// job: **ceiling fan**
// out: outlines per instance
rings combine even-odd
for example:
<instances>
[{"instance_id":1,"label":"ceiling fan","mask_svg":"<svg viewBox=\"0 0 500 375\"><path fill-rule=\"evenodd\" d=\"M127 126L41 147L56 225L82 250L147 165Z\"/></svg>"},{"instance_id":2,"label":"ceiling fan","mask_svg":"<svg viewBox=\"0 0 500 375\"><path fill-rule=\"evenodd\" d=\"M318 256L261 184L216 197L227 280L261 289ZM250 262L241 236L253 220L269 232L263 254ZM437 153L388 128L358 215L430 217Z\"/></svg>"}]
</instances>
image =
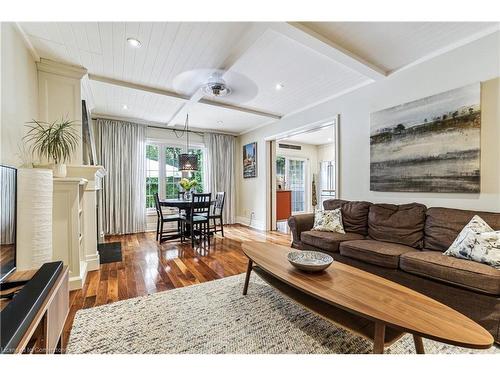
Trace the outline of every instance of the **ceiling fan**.
<instances>
[{"instance_id":1,"label":"ceiling fan","mask_svg":"<svg viewBox=\"0 0 500 375\"><path fill-rule=\"evenodd\" d=\"M258 87L253 81L244 75L233 70L211 69L195 69L180 73L173 79L173 86L176 91L192 96L199 92L200 94L217 99L225 97L230 97L229 101L236 103L244 103L254 98L258 92Z\"/></svg>"}]
</instances>

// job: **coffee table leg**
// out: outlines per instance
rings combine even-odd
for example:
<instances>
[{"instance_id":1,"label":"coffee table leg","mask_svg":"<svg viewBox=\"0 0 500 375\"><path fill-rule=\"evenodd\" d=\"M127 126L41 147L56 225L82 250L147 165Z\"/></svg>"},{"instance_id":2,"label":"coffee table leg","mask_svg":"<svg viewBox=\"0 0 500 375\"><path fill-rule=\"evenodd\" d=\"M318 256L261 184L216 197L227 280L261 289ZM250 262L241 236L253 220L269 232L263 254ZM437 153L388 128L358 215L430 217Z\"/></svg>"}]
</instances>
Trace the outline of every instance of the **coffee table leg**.
<instances>
[{"instance_id":1,"label":"coffee table leg","mask_svg":"<svg viewBox=\"0 0 500 375\"><path fill-rule=\"evenodd\" d=\"M417 355L418 354L425 354L425 351L423 343L422 337L421 337L417 335L413 335L414 343Z\"/></svg>"},{"instance_id":2,"label":"coffee table leg","mask_svg":"<svg viewBox=\"0 0 500 375\"><path fill-rule=\"evenodd\" d=\"M373 350L373 354L383 354L384 352L385 330L385 326L384 324L379 322L375 322L374 343Z\"/></svg>"},{"instance_id":3,"label":"coffee table leg","mask_svg":"<svg viewBox=\"0 0 500 375\"><path fill-rule=\"evenodd\" d=\"M249 258L247 269L244 286L243 291L243 295L246 295L247 293L249 281L252 269L253 263L254 262L250 259Z\"/></svg>"}]
</instances>

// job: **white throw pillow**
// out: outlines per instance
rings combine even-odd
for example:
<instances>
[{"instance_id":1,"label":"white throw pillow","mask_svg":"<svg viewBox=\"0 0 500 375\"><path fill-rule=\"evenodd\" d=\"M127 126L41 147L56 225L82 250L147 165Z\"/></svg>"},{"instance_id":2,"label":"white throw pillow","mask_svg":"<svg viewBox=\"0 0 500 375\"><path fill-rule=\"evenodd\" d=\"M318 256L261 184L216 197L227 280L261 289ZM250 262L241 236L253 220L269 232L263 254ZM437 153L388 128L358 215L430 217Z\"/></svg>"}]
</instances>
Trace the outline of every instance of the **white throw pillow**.
<instances>
[{"instance_id":1,"label":"white throw pillow","mask_svg":"<svg viewBox=\"0 0 500 375\"><path fill-rule=\"evenodd\" d=\"M494 231L483 219L476 215L471 220L463 229L459 234L448 250L443 254L458 258L471 260L477 262L487 264L500 269L500 231Z\"/></svg>"},{"instance_id":2,"label":"white throw pillow","mask_svg":"<svg viewBox=\"0 0 500 375\"><path fill-rule=\"evenodd\" d=\"M327 231L340 233L344 234L345 232L343 227L342 220L341 210L340 208L333 210L316 211L314 217L314 225L312 230L317 231Z\"/></svg>"}]
</instances>

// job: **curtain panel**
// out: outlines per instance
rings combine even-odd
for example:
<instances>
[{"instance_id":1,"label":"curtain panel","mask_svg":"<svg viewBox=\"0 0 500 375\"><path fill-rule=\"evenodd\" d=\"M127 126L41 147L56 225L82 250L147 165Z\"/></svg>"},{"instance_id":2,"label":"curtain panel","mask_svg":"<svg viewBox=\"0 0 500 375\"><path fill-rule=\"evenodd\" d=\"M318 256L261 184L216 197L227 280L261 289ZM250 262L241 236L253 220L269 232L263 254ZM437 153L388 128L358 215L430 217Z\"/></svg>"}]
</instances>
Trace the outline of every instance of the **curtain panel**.
<instances>
[{"instance_id":1,"label":"curtain panel","mask_svg":"<svg viewBox=\"0 0 500 375\"><path fill-rule=\"evenodd\" d=\"M207 190L211 192L214 197L217 192L226 192L223 216L224 223L231 224L235 223L235 164L234 160L235 154L235 137L228 135L211 133L207 133L204 137L207 149L207 169L208 183Z\"/></svg>"},{"instance_id":2,"label":"curtain panel","mask_svg":"<svg viewBox=\"0 0 500 375\"><path fill-rule=\"evenodd\" d=\"M121 234L141 232L145 230L145 196L146 192L145 169L146 126L129 122L104 119L97 119L95 125L96 151L98 163L108 171L103 180L102 202L103 212L103 229L106 234Z\"/></svg>"}]
</instances>

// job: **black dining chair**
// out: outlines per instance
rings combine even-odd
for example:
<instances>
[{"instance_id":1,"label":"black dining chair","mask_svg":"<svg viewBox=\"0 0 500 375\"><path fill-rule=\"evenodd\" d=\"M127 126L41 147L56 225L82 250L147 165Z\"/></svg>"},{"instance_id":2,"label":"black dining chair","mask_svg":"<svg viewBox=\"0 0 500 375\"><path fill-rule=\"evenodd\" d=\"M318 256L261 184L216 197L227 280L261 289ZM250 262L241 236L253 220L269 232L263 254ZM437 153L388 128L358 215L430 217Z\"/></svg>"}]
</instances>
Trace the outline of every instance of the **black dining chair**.
<instances>
[{"instance_id":1,"label":"black dining chair","mask_svg":"<svg viewBox=\"0 0 500 375\"><path fill-rule=\"evenodd\" d=\"M220 231L222 236L224 237L223 222L223 211L225 200L225 192L217 192L213 204L213 206L209 215L209 221L211 220L213 223L213 227L210 227L210 232L214 234ZM220 229L217 228L217 220L219 221Z\"/></svg>"},{"instance_id":2,"label":"black dining chair","mask_svg":"<svg viewBox=\"0 0 500 375\"><path fill-rule=\"evenodd\" d=\"M192 194L192 202L187 215L182 217L181 218L181 242L184 242L188 225L190 234L192 247L194 248L195 236L198 233L200 245L206 238L208 242L208 246L210 246L210 238L209 217L211 202L211 193L206 193L202 194Z\"/></svg>"},{"instance_id":3,"label":"black dining chair","mask_svg":"<svg viewBox=\"0 0 500 375\"><path fill-rule=\"evenodd\" d=\"M171 238L177 237L180 235L181 225L181 215L177 214L170 214L168 215L164 214L160 204L158 193L155 193L154 196L156 212L157 212L157 219L156 240L162 242L162 240L167 240ZM177 230L163 231L163 227L164 223L171 223L176 221L177 225ZM163 237L163 233L167 234L167 236Z\"/></svg>"}]
</instances>

